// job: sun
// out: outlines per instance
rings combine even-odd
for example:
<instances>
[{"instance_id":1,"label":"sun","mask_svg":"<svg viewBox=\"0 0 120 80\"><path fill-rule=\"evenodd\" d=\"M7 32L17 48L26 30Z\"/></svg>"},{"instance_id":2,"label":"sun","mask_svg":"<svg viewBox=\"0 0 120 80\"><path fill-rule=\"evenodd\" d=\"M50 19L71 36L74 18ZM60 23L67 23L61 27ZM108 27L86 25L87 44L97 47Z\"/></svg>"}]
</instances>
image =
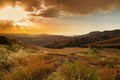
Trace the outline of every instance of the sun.
<instances>
[{"instance_id":1,"label":"sun","mask_svg":"<svg viewBox=\"0 0 120 80\"><path fill-rule=\"evenodd\" d=\"M9 30L13 33L20 33L18 32L25 33L29 33L29 29L31 31L36 28L40 26L41 25L38 25L34 20L33 22L34 18L34 17L29 14L33 13L25 10L24 9L22 6L18 5L15 6L14 7L12 6L7 6L1 9L0 10L0 22L2 25L0 26L5 27L3 26L10 28Z\"/></svg>"},{"instance_id":2,"label":"sun","mask_svg":"<svg viewBox=\"0 0 120 80\"><path fill-rule=\"evenodd\" d=\"M22 22L21 24L28 18L28 15L27 12L21 7L20 6L15 6L16 7L8 6L0 10L0 20L7 20L7 21L13 21L16 24L19 23L20 24L20 22ZM23 21L23 22L22 21Z\"/></svg>"}]
</instances>

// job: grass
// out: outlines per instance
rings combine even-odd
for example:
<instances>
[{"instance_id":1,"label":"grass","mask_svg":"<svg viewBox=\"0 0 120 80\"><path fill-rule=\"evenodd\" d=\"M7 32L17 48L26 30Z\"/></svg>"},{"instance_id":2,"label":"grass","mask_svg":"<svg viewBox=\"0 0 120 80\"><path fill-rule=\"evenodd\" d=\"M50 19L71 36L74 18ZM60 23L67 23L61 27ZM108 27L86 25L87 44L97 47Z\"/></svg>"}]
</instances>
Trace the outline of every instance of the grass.
<instances>
[{"instance_id":1,"label":"grass","mask_svg":"<svg viewBox=\"0 0 120 80\"><path fill-rule=\"evenodd\" d=\"M120 69L119 50L109 50L103 49L105 50L100 49L92 48L87 49L81 53L73 55L70 55L73 57L68 57L69 53L68 55L58 54L51 51L50 54L39 53L39 51L33 51L29 49L25 49L22 47L18 45L16 45L12 47L12 49L8 46L0 46L0 80L120 80ZM72 58L76 58L71 62L69 61L71 60L68 60ZM90 67L93 65L95 65L95 67ZM117 54L111 54L115 52ZM100 56L98 60L98 58L95 58L99 56ZM100 59L103 58L105 59ZM72 53L71 51L70 53ZM16 49L13 49L14 48Z\"/></svg>"},{"instance_id":2,"label":"grass","mask_svg":"<svg viewBox=\"0 0 120 80\"><path fill-rule=\"evenodd\" d=\"M78 54L76 55L81 56L93 57L97 57L97 55L95 54L97 51L97 49L95 48L89 48L89 49L83 52L81 52Z\"/></svg>"},{"instance_id":3,"label":"grass","mask_svg":"<svg viewBox=\"0 0 120 80\"><path fill-rule=\"evenodd\" d=\"M3 73L0 74L2 77L0 77L1 80L42 80L46 78L49 74L55 70L55 68L60 64L56 61L54 62L49 64L45 58L47 56L32 55L28 55L30 56L26 55L28 56L14 58L10 60L9 59L9 65L8 67L10 68L8 71L6 67L4 70L5 64L3 68L2 66L4 65L2 64L1 68L4 69ZM8 64L6 63L5 63L7 67ZM52 57L50 60L53 59Z\"/></svg>"},{"instance_id":4,"label":"grass","mask_svg":"<svg viewBox=\"0 0 120 80\"><path fill-rule=\"evenodd\" d=\"M68 62L70 63L67 63L60 67L59 71L62 76L63 78L64 76L64 80L99 80L99 79L92 70L93 69L91 69L88 67L82 64L78 63L74 63Z\"/></svg>"},{"instance_id":5,"label":"grass","mask_svg":"<svg viewBox=\"0 0 120 80\"><path fill-rule=\"evenodd\" d=\"M42 55L38 53L34 54L36 53L32 53L30 52L35 52L30 50L25 50L20 46L14 47L16 46L11 47L7 46L2 46L2 48L0 48L0 80L42 80L46 78L50 73L52 73L59 64L59 62L54 60L55 57L44 55ZM53 62L51 63L48 62L51 61L53 60Z\"/></svg>"}]
</instances>

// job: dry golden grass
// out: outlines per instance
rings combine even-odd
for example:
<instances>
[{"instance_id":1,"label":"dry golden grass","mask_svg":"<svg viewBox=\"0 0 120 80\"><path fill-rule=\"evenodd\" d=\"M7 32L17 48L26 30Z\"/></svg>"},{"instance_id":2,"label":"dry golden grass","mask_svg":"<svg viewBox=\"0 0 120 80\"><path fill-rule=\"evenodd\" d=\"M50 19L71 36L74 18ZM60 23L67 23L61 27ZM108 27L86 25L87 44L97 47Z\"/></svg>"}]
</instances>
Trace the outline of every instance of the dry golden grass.
<instances>
[{"instance_id":1,"label":"dry golden grass","mask_svg":"<svg viewBox=\"0 0 120 80\"><path fill-rule=\"evenodd\" d=\"M33 51L20 50L17 52L12 51L8 50L4 47L3 50L0 51L0 80L81 80L79 79L86 80L120 80L120 59L119 61L120 56L119 52L120 50L116 49L99 49L96 51L95 52L91 51L93 49L77 48L73 48L55 49L47 49L43 48L39 51L36 53ZM84 55L80 56L82 55L80 54L86 54ZM52 76L52 77L50 76L51 74ZM74 53L76 54L71 54ZM55 77L56 75L56 79ZM90 55L91 54L93 55Z\"/></svg>"},{"instance_id":2,"label":"dry golden grass","mask_svg":"<svg viewBox=\"0 0 120 80\"><path fill-rule=\"evenodd\" d=\"M115 80L116 74L115 69L107 67L102 67L104 68L99 68L96 72L96 73L100 78L102 80Z\"/></svg>"},{"instance_id":3,"label":"dry golden grass","mask_svg":"<svg viewBox=\"0 0 120 80\"><path fill-rule=\"evenodd\" d=\"M6 61L4 65L2 63L0 67L2 71L0 71L1 72L0 75L0 77L1 75L0 80L42 80L44 79L51 73L55 70L57 66L59 66L60 63L59 62L54 60L54 59L58 57L54 57L45 55L33 54L34 55L30 54L28 55L24 55L23 57L23 55L18 57L14 56L13 57ZM51 63L49 63L49 61L54 61ZM9 70L7 70L7 67L9 67ZM7 63L8 62L10 63Z\"/></svg>"}]
</instances>

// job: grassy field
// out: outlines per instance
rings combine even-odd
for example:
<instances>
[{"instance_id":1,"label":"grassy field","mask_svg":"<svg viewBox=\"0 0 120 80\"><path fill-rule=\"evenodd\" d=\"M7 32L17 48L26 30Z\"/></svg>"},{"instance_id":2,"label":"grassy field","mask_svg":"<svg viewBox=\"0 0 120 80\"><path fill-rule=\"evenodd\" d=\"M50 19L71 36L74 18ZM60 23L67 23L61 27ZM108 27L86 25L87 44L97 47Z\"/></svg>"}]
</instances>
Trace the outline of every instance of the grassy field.
<instances>
[{"instance_id":1,"label":"grassy field","mask_svg":"<svg viewBox=\"0 0 120 80\"><path fill-rule=\"evenodd\" d=\"M12 47L1 45L0 46L0 80L120 80L120 50L118 49L105 49L89 48L73 48L55 49L39 48L39 50L37 50L27 49L18 45L12 46Z\"/></svg>"}]
</instances>

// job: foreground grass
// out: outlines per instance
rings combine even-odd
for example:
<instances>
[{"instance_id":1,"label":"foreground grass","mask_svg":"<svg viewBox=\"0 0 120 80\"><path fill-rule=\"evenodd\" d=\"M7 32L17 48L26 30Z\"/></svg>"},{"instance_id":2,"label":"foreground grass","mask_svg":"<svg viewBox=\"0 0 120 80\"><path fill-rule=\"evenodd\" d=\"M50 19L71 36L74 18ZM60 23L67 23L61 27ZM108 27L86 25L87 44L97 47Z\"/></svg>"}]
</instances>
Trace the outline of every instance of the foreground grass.
<instances>
[{"instance_id":1,"label":"foreground grass","mask_svg":"<svg viewBox=\"0 0 120 80\"><path fill-rule=\"evenodd\" d=\"M0 75L0 79L3 80L43 80L51 73L52 73L59 64L57 61L55 61L51 63L50 63L47 61L48 57L50 61L51 60L54 58L52 57L37 55L26 55L28 56L19 57L11 59L8 61L0 64L0 69L1 67L0 72L1 72Z\"/></svg>"},{"instance_id":2,"label":"foreground grass","mask_svg":"<svg viewBox=\"0 0 120 80\"><path fill-rule=\"evenodd\" d=\"M19 51L14 50L16 51L12 50L14 49L11 50L5 46L4 45L3 50L1 47L0 54L0 80L43 80L51 73L52 73L59 64L59 62L54 60L56 57L44 55L42 55L38 53L33 53L34 51L31 52L31 50L27 50L27 51L22 49L21 47Z\"/></svg>"},{"instance_id":3,"label":"foreground grass","mask_svg":"<svg viewBox=\"0 0 120 80\"><path fill-rule=\"evenodd\" d=\"M99 79L91 69L79 63L68 63L64 64L62 67L61 66L59 71L64 78L64 80L99 80Z\"/></svg>"},{"instance_id":4,"label":"foreground grass","mask_svg":"<svg viewBox=\"0 0 120 80\"><path fill-rule=\"evenodd\" d=\"M51 54L43 54L32 50L26 49L22 47L16 47L1 46L0 51L0 80L120 80L120 69L119 50L102 50L90 49L84 52L75 54L73 55L63 55L65 56L58 54L60 55L55 54L49 55ZM113 53L115 52L116 54ZM100 57L98 58L95 57ZM112 53L114 54L111 54Z\"/></svg>"}]
</instances>

